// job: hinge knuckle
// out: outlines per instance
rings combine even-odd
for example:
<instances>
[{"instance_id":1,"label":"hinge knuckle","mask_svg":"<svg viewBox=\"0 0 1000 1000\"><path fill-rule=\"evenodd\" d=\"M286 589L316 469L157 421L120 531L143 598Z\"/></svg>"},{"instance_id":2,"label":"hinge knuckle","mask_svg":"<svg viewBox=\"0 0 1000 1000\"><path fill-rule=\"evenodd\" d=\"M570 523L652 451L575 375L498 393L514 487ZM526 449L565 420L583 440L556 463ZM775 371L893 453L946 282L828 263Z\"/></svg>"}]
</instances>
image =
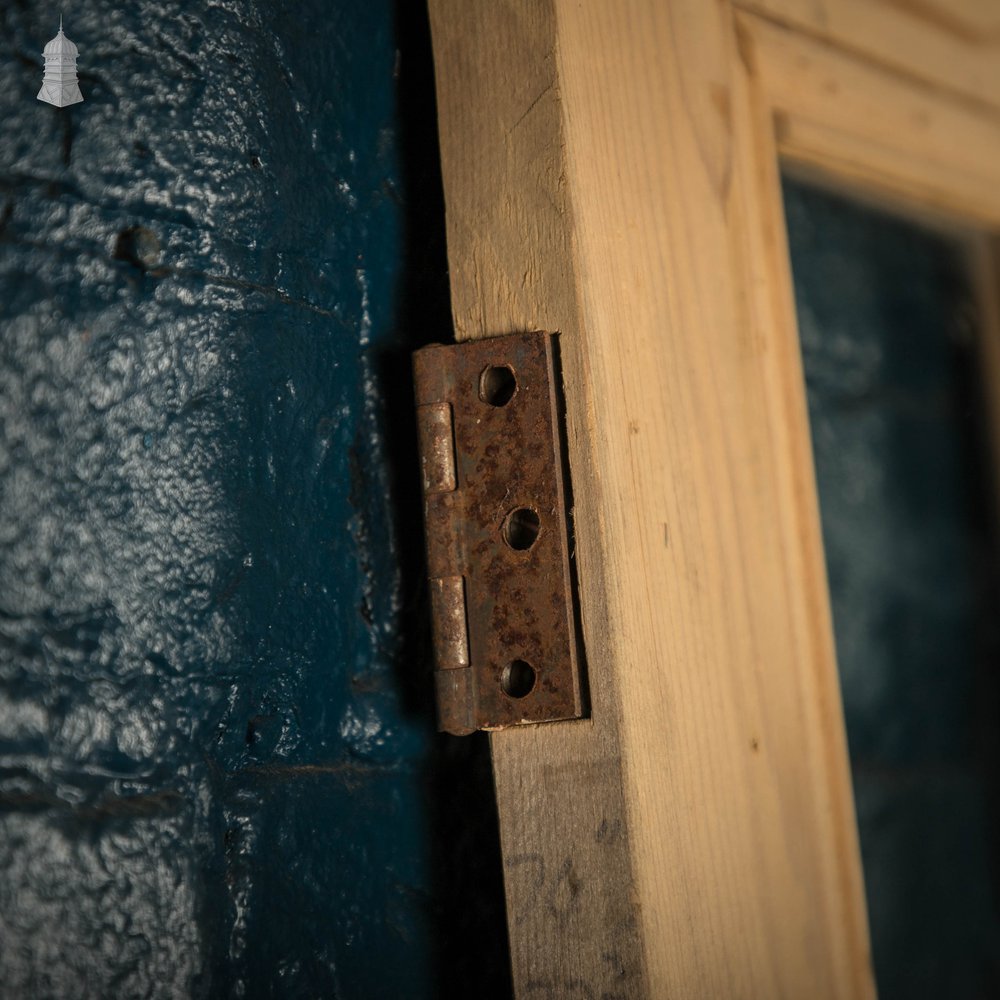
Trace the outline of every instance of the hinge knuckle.
<instances>
[{"instance_id":1,"label":"hinge knuckle","mask_svg":"<svg viewBox=\"0 0 1000 1000\"><path fill-rule=\"evenodd\" d=\"M417 406L417 420L422 478L425 495L453 492L456 487L456 477L454 455L454 442L452 426L451 407L448 402L438 402Z\"/></svg>"},{"instance_id":2,"label":"hinge knuckle","mask_svg":"<svg viewBox=\"0 0 1000 1000\"><path fill-rule=\"evenodd\" d=\"M470 667L468 644L464 582L460 575L441 578L431 578L430 583L431 608L434 624L434 647L437 670L452 670Z\"/></svg>"}]
</instances>

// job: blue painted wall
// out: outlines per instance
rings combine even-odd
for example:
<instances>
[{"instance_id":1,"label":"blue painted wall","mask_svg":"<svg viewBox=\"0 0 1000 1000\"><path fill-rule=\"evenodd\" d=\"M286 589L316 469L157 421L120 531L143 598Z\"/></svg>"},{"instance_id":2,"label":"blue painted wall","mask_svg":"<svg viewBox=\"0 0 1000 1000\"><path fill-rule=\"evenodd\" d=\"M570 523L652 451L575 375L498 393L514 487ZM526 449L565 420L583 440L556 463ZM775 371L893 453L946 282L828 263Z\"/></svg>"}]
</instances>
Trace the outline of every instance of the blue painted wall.
<instances>
[{"instance_id":1,"label":"blue painted wall","mask_svg":"<svg viewBox=\"0 0 1000 1000\"><path fill-rule=\"evenodd\" d=\"M995 495L986 443L976 347L976 315L960 243L805 185L786 181L785 199L829 579L878 986L882 1000L968 1000L1000 996L1000 813L1000 649Z\"/></svg>"},{"instance_id":2,"label":"blue painted wall","mask_svg":"<svg viewBox=\"0 0 1000 1000\"><path fill-rule=\"evenodd\" d=\"M37 101L43 44L54 34L58 12L24 1L0 7L0 981L7 996L246 996L429 997L509 993L496 829L485 743L435 737L428 689L426 629L408 356L413 346L450 337L429 46L421 5L217 0L166 4L97 0L66 12L66 32L78 45L83 104L60 111Z\"/></svg>"}]
</instances>

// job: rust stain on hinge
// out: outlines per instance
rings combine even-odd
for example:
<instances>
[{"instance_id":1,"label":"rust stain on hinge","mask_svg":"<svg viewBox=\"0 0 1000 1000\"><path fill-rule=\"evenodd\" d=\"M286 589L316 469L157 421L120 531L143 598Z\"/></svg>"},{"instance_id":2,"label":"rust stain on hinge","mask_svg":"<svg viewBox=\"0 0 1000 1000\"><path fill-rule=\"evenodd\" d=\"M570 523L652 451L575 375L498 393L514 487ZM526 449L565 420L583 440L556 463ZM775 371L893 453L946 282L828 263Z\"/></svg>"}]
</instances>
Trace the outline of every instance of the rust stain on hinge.
<instances>
[{"instance_id":1,"label":"rust stain on hinge","mask_svg":"<svg viewBox=\"0 0 1000 1000\"><path fill-rule=\"evenodd\" d=\"M562 449L554 335L533 333L422 348L413 355L435 657L435 681L440 729L454 734L580 717L584 709L570 554L564 457Z\"/></svg>"}]
</instances>

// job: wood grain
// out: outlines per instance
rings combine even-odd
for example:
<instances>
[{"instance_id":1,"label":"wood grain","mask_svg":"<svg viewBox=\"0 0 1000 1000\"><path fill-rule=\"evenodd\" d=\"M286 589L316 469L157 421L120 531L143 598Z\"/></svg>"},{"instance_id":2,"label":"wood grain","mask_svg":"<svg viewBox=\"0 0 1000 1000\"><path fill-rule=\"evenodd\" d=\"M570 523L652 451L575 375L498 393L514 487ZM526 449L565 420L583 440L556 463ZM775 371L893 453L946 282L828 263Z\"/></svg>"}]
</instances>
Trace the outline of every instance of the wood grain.
<instances>
[{"instance_id":1,"label":"wood grain","mask_svg":"<svg viewBox=\"0 0 1000 1000\"><path fill-rule=\"evenodd\" d=\"M752 65L773 116L780 153L786 159L838 178L838 182L874 192L913 211L976 226L1000 224L1000 186L997 182L1000 159L1000 112L974 108L925 87L917 87L886 70L753 16L737 16L738 37L745 60Z\"/></svg>"},{"instance_id":2,"label":"wood grain","mask_svg":"<svg viewBox=\"0 0 1000 1000\"><path fill-rule=\"evenodd\" d=\"M562 331L581 599L594 715L590 721L505 731L491 737L504 852L515 981L522 996L871 996L867 932L787 262L771 118L726 6L689 0L589 3L432 1L432 13L454 313L459 338L542 327Z\"/></svg>"},{"instance_id":3,"label":"wood grain","mask_svg":"<svg viewBox=\"0 0 1000 1000\"><path fill-rule=\"evenodd\" d=\"M513 969L518 996L648 996L639 929L639 898L633 880L626 812L618 678L612 670L614 629L607 615L600 524L604 517L594 453L595 419L587 404L584 352L556 58L556 14L550 3L467 3L462 0L435 0L431 7L446 204L450 274L456 336L461 339L534 329L561 330L561 354L568 405L567 427L572 479L578 484L574 510L577 570L587 581L581 592L593 718L571 725L560 723L493 734L492 745L504 860Z\"/></svg>"},{"instance_id":4,"label":"wood grain","mask_svg":"<svg viewBox=\"0 0 1000 1000\"><path fill-rule=\"evenodd\" d=\"M1000 6L993 0L737 0L737 5L844 49L969 102L1000 107Z\"/></svg>"}]
</instances>

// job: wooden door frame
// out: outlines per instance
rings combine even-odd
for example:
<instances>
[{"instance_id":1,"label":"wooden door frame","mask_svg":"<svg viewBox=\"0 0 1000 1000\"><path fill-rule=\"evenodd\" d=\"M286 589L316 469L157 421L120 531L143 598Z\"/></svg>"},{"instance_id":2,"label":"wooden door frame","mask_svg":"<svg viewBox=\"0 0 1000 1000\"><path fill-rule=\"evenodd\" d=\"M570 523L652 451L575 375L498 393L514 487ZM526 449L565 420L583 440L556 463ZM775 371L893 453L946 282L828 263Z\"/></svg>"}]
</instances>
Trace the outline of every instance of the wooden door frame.
<instances>
[{"instance_id":1,"label":"wooden door frame","mask_svg":"<svg viewBox=\"0 0 1000 1000\"><path fill-rule=\"evenodd\" d=\"M1000 63L995 32L982 44L976 29L1000 25L986 5L962 0L958 16L941 0L744 0L430 0L454 322L459 340L541 328L560 331L581 607L592 710L588 720L506 730L491 735L515 984L519 997L871 997L874 985L780 186L782 162L977 234L1000 227ZM992 283L994 254L984 238L976 272Z\"/></svg>"}]
</instances>

